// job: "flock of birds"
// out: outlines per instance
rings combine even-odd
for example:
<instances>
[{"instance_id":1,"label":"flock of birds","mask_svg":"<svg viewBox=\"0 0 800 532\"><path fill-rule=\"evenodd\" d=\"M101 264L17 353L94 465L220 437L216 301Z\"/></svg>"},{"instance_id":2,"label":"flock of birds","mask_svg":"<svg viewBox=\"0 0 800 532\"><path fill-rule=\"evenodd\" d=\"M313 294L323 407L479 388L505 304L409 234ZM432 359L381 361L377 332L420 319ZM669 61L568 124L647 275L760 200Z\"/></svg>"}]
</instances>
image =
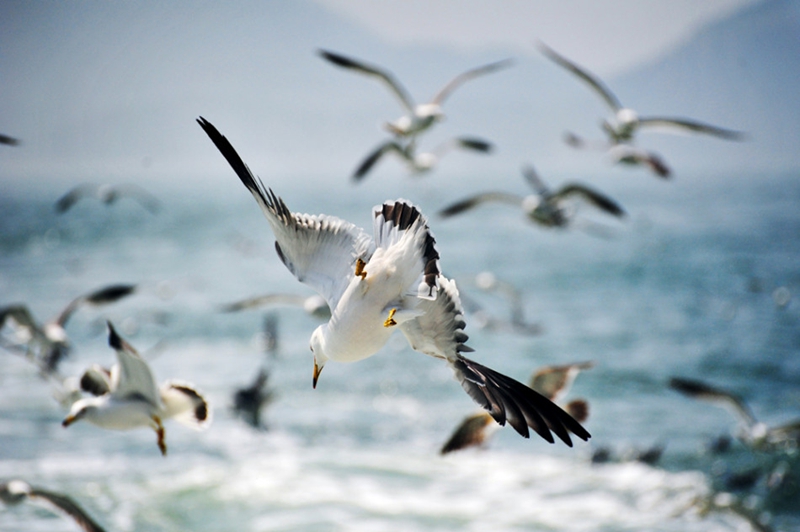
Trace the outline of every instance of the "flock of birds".
<instances>
[{"instance_id":1,"label":"flock of birds","mask_svg":"<svg viewBox=\"0 0 800 532\"><path fill-rule=\"evenodd\" d=\"M464 390L482 410L465 418L441 448L442 455L474 446L485 446L498 428L508 424L524 438L532 431L551 444L557 438L571 448L573 436L585 441L592 437L582 424L589 418L589 400L562 401L578 374L593 367L593 361L539 368L525 385L468 357L465 311L483 326L497 325L444 274L430 222L417 206L405 200L391 200L374 207L372 233L336 216L300 214L289 209L285 201L253 174L227 138L209 121L201 117L197 121L261 209L273 233L278 257L297 279L319 294L306 298L287 293L262 295L224 305L220 311L232 312L272 305L296 305L322 322L309 337L313 358L312 384L315 388L327 362L356 362L378 353L396 330L402 332L411 348L447 364ZM71 347L65 329L68 318L81 307L112 304L136 292L135 285L107 286L72 300L58 316L46 322L37 321L24 304L0 308L0 346L33 361L41 373L58 384L60 401L68 407L64 428L82 420L104 429L125 430L145 427L154 431L160 453L168 454L163 421L172 418L196 429L206 429L212 421L212 407L191 383L171 380L159 385L144 357L107 322L108 342L116 355L115 366L92 365L79 377L62 377L57 367ZM385 155L394 154L414 173L430 171L444 154L453 149L490 153L492 143L476 137L455 137L429 152L417 151L418 138L444 118L442 104L461 84L511 66L512 60L498 61L466 71L448 82L428 103L417 104L389 71L331 51L319 50L319 55L333 65L378 79L398 98L406 114L384 126L390 137L371 151L352 174L355 181L362 180ZM670 169L657 154L637 147L633 142L638 128L664 126L731 140L744 139L742 133L683 118L643 117L622 105L611 91L595 76L539 42L542 54L590 86L609 107L614 116L600 124L607 140L595 144L569 132L565 139L572 147L604 149L617 163L645 166L661 178L669 177ZM534 192L528 196L493 190L457 201L437 214L443 218L459 215L489 201L520 207L530 220L544 227L567 227L575 222L574 200L580 200L613 217L625 217L625 211L614 199L582 183L568 183L551 190L529 164L521 173ZM733 408L741 422L737 439L751 448L772 451L795 449L800 441L800 422L770 429L757 422L740 399L707 383L675 377L669 385L681 394ZM13 479L0 485L0 497L8 505L28 499L43 500L71 516L84 531L103 530L71 498ZM55 210L62 214L87 196L108 204L129 196L155 215L160 202L138 185L81 185L72 190L56 202ZM260 368L252 383L233 392L233 409L252 427L263 428L262 409L275 399L266 366ZM518 290L486 271L475 279L476 287L508 297L512 310L508 330L538 335L542 328L525 320ZM266 316L263 336L265 352L275 354L278 339L276 316ZM652 463L659 459L663 446L637 454L637 459ZM608 449L594 455L596 463L609 459ZM16 138L0 137L3 144L17 145Z\"/></svg>"}]
</instances>

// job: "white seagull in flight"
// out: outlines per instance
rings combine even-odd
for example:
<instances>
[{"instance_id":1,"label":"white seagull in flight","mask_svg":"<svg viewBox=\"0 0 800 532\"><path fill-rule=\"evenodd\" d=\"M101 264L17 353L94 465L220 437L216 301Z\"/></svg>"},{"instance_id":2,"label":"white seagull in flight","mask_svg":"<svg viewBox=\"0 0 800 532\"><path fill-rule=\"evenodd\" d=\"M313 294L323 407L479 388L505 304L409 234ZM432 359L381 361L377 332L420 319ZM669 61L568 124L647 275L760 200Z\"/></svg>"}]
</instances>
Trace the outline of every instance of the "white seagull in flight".
<instances>
[{"instance_id":1,"label":"white seagull in flight","mask_svg":"<svg viewBox=\"0 0 800 532\"><path fill-rule=\"evenodd\" d=\"M293 213L277 195L254 176L229 142L213 125L201 117L198 122L220 151L259 204L275 235L278 255L292 274L324 296L332 310L332 318L313 332L310 343L314 359L313 386L327 361L354 362L372 356L384 346L395 329L401 329L413 349L445 361L453 370L465 391L503 426L507 422L524 437L529 437L528 426L549 442L555 442L551 430L567 445L572 445L568 431L585 441L591 436L581 425L555 404L523 384L464 357L461 353L469 351L460 301L455 283L441 275L435 241L425 218L418 209L405 200L389 201L373 209L374 240L360 227L334 216Z\"/></svg>"},{"instance_id":2,"label":"white seagull in flight","mask_svg":"<svg viewBox=\"0 0 800 532\"><path fill-rule=\"evenodd\" d=\"M149 427L156 431L158 448L165 457L167 450L162 421L171 417L198 430L205 429L211 422L211 409L204 397L190 384L178 381L167 381L159 388L147 363L135 349L117 334L112 324L108 321L109 335L109 345L115 350L118 363L108 373L97 367L90 368L81 379L81 388L98 396L77 400L62 423L65 428L82 419L102 428L117 430L126 430L142 427Z\"/></svg>"},{"instance_id":3,"label":"white seagull in flight","mask_svg":"<svg viewBox=\"0 0 800 532\"><path fill-rule=\"evenodd\" d=\"M641 117L632 109L624 107L618 99L599 78L559 54L540 41L537 46L545 56L572 73L589 85L606 103L614 114L614 122L603 121L601 125L612 144L626 143L632 141L635 133L639 127L665 126L674 130L680 130L706 134L729 140L741 140L745 137L742 132L731 130L689 119L669 117Z\"/></svg>"},{"instance_id":4,"label":"white seagull in flight","mask_svg":"<svg viewBox=\"0 0 800 532\"><path fill-rule=\"evenodd\" d=\"M319 54L325 59L338 66L354 70L377 78L386 83L390 90L396 95L407 114L395 121L384 124L386 129L397 136L404 137L415 136L428 129L435 123L444 119L444 114L441 107L445 99L461 84L476 77L510 66L513 61L508 59L480 66L465 72L455 77L436 94L429 103L415 104L409 93L390 72L378 67L332 52L324 50L319 50Z\"/></svg>"}]
</instances>

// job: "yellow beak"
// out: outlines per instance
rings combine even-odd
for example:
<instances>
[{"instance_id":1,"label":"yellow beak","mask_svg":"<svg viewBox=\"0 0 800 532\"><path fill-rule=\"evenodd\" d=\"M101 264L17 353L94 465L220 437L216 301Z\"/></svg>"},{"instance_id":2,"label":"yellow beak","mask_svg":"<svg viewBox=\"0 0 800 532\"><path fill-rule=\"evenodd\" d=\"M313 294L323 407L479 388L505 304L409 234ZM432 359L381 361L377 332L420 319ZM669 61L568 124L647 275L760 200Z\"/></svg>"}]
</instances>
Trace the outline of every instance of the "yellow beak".
<instances>
[{"instance_id":1,"label":"yellow beak","mask_svg":"<svg viewBox=\"0 0 800 532\"><path fill-rule=\"evenodd\" d=\"M313 387L315 390L319 376L322 370L322 367L318 366L318 365L315 359L314 361L313 380Z\"/></svg>"},{"instance_id":2,"label":"yellow beak","mask_svg":"<svg viewBox=\"0 0 800 532\"><path fill-rule=\"evenodd\" d=\"M62 426L65 428L72 424L76 419L75 417L70 415L65 418L62 422Z\"/></svg>"}]
</instances>

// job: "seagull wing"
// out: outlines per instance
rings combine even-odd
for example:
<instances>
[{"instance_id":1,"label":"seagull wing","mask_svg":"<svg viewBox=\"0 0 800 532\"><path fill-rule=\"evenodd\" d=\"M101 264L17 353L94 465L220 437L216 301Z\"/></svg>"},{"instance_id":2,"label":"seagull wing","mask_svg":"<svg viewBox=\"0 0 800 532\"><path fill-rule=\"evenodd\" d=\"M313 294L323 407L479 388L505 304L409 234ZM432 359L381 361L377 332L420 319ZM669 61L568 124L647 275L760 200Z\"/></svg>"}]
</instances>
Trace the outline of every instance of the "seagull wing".
<instances>
[{"instance_id":1,"label":"seagull wing","mask_svg":"<svg viewBox=\"0 0 800 532\"><path fill-rule=\"evenodd\" d=\"M3 144L11 146L16 146L20 144L20 143L19 139L4 134L0 134L0 144Z\"/></svg>"},{"instance_id":2,"label":"seagull wing","mask_svg":"<svg viewBox=\"0 0 800 532\"><path fill-rule=\"evenodd\" d=\"M545 197L550 195L550 190L535 170L532 165L525 165L522 169L522 173L525 179L538 195Z\"/></svg>"},{"instance_id":3,"label":"seagull wing","mask_svg":"<svg viewBox=\"0 0 800 532\"><path fill-rule=\"evenodd\" d=\"M449 217L466 211L486 202L500 202L510 204L518 207L522 205L524 198L518 195L501 192L485 192L467 198L452 204L438 212L441 217Z\"/></svg>"},{"instance_id":4,"label":"seagull wing","mask_svg":"<svg viewBox=\"0 0 800 532\"><path fill-rule=\"evenodd\" d=\"M401 146L396 141L388 141L381 144L368 155L360 164L353 175L353 179L358 182L362 180L383 155L391 151L395 151L397 154L405 159L409 158Z\"/></svg>"},{"instance_id":5,"label":"seagull wing","mask_svg":"<svg viewBox=\"0 0 800 532\"><path fill-rule=\"evenodd\" d=\"M652 117L641 117L637 120L640 126L649 127L654 127L665 126L671 128L677 128L699 133L707 134L729 140L745 140L746 134L742 132L719 127L690 119L678 118Z\"/></svg>"},{"instance_id":6,"label":"seagull wing","mask_svg":"<svg viewBox=\"0 0 800 532\"><path fill-rule=\"evenodd\" d=\"M235 312L271 305L287 305L303 307L307 298L299 295L279 293L272 293L241 300L221 306L220 310L223 312Z\"/></svg>"},{"instance_id":7,"label":"seagull wing","mask_svg":"<svg viewBox=\"0 0 800 532\"><path fill-rule=\"evenodd\" d=\"M607 196L583 185L577 184L567 184L561 188L552 197L556 199L566 198L572 196L578 196L592 204L598 208L612 215L619 217L625 217L625 212L619 204Z\"/></svg>"},{"instance_id":8,"label":"seagull wing","mask_svg":"<svg viewBox=\"0 0 800 532\"><path fill-rule=\"evenodd\" d=\"M611 108L615 112L623 107L617 98L605 85L599 78L565 58L543 43L539 41L538 46L541 52L550 59L559 65L568 70L591 86Z\"/></svg>"},{"instance_id":9,"label":"seagull wing","mask_svg":"<svg viewBox=\"0 0 800 532\"><path fill-rule=\"evenodd\" d=\"M571 385L580 370L588 369L594 366L594 362L585 362L583 363L554 366L546 366L539 369L532 375L529 385L533 389L551 400L555 400L558 395L564 395L568 392Z\"/></svg>"},{"instance_id":10,"label":"seagull wing","mask_svg":"<svg viewBox=\"0 0 800 532\"><path fill-rule=\"evenodd\" d=\"M626 144L616 144L609 149L608 153L614 162L632 162L636 164L643 164L647 166L659 177L666 179L670 177L671 171L664 161L657 154Z\"/></svg>"},{"instance_id":11,"label":"seagull wing","mask_svg":"<svg viewBox=\"0 0 800 532\"><path fill-rule=\"evenodd\" d=\"M477 77L505 68L513 64L513 60L507 59L501 61L490 63L467 71L455 77L436 94L430 103L438 105L441 105L446 98L458 87L465 82Z\"/></svg>"},{"instance_id":12,"label":"seagull wing","mask_svg":"<svg viewBox=\"0 0 800 532\"><path fill-rule=\"evenodd\" d=\"M73 188L61 197L55 204L55 209L58 214L64 213L77 203L80 200L88 196L95 197L97 194L99 189L99 185L88 183L84 183Z\"/></svg>"},{"instance_id":13,"label":"seagull wing","mask_svg":"<svg viewBox=\"0 0 800 532\"><path fill-rule=\"evenodd\" d=\"M157 214L161 207L160 201L152 194L139 185L131 183L116 185L112 188L116 196L123 196L131 198L138 202L146 209L153 214Z\"/></svg>"},{"instance_id":14,"label":"seagull wing","mask_svg":"<svg viewBox=\"0 0 800 532\"><path fill-rule=\"evenodd\" d=\"M464 331L465 323L455 282L439 276L439 292L435 300L420 300L418 308L422 315L400 325L401 329L413 349L437 358L443 358L448 362L465 391L502 426L507 422L522 436L529 437L528 427L532 428L543 438L552 443L551 429L566 445L572 445L568 430L585 440L591 436L574 419L546 398L517 381L466 358L460 353L472 351L465 343L468 337Z\"/></svg>"},{"instance_id":15,"label":"seagull wing","mask_svg":"<svg viewBox=\"0 0 800 532\"><path fill-rule=\"evenodd\" d=\"M440 451L442 455L469 447L482 445L493 431L489 430L490 425L497 426L490 414L484 411L468 416L460 423L446 443L443 446Z\"/></svg>"},{"instance_id":16,"label":"seagull wing","mask_svg":"<svg viewBox=\"0 0 800 532\"><path fill-rule=\"evenodd\" d=\"M31 336L36 338L40 341L47 341L43 331L38 323L37 324L26 305L18 304L5 307L0 308L0 330L4 327L5 323L10 319L14 321L17 326L28 330Z\"/></svg>"},{"instance_id":17,"label":"seagull wing","mask_svg":"<svg viewBox=\"0 0 800 532\"><path fill-rule=\"evenodd\" d=\"M54 321L64 327L71 316L78 308L84 304L97 305L102 305L115 302L133 293L136 289L136 285L120 284L115 284L104 287L85 295L80 296L69 303L61 312Z\"/></svg>"},{"instance_id":18,"label":"seagull wing","mask_svg":"<svg viewBox=\"0 0 800 532\"><path fill-rule=\"evenodd\" d=\"M729 392L711 386L701 381L676 377L672 377L669 382L669 386L680 393L692 398L709 402L716 404L732 411L746 426L751 427L756 424L755 418L750 410L744 402L737 396Z\"/></svg>"},{"instance_id":19,"label":"seagull wing","mask_svg":"<svg viewBox=\"0 0 800 532\"><path fill-rule=\"evenodd\" d=\"M116 352L118 363L116 370L112 369L112 384L111 395L121 398L127 398L133 396L139 396L154 406L161 407L161 401L158 386L148 365L135 349L118 335L109 321L109 344Z\"/></svg>"},{"instance_id":20,"label":"seagull wing","mask_svg":"<svg viewBox=\"0 0 800 532\"><path fill-rule=\"evenodd\" d=\"M112 387L111 376L111 371L97 364L94 364L84 372L80 380L80 389L95 396L100 396L110 392Z\"/></svg>"},{"instance_id":21,"label":"seagull wing","mask_svg":"<svg viewBox=\"0 0 800 532\"><path fill-rule=\"evenodd\" d=\"M471 137L455 137L439 144L431 151L437 158L441 158L443 156L449 151L455 149L460 149L480 152L483 153L490 153L495 147L489 142L479 138Z\"/></svg>"},{"instance_id":22,"label":"seagull wing","mask_svg":"<svg viewBox=\"0 0 800 532\"><path fill-rule=\"evenodd\" d=\"M61 511L73 518L77 525L86 532L105 532L104 528L98 524L75 502L71 498L64 495L41 489L36 488L32 488L28 494L30 498L43 500L54 506Z\"/></svg>"},{"instance_id":23,"label":"seagull wing","mask_svg":"<svg viewBox=\"0 0 800 532\"><path fill-rule=\"evenodd\" d=\"M387 84L390 89L398 98L403 106L409 114L414 114L414 105L413 100L407 91L391 73L376 66L369 65L365 63L352 59L336 53L324 50L318 50L319 55L330 62L338 66L356 71L368 75L376 77Z\"/></svg>"},{"instance_id":24,"label":"seagull wing","mask_svg":"<svg viewBox=\"0 0 800 532\"><path fill-rule=\"evenodd\" d=\"M374 250L374 241L364 230L344 220L330 216L292 213L281 199L270 190L265 189L262 182L254 176L229 142L212 124L201 117L198 121L256 200L272 228L276 239L276 249L281 260L297 279L313 288L324 297L331 309L335 309L341 295L353 276L357 259L368 261Z\"/></svg>"}]
</instances>

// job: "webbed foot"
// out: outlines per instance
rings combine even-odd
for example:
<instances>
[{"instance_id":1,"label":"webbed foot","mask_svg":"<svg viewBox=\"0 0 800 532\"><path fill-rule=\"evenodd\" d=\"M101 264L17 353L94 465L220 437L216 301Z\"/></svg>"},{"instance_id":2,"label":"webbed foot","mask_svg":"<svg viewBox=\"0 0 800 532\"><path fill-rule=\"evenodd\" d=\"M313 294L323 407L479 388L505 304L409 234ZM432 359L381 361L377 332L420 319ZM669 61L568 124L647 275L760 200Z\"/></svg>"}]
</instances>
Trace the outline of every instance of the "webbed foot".
<instances>
[{"instance_id":1,"label":"webbed foot","mask_svg":"<svg viewBox=\"0 0 800 532\"><path fill-rule=\"evenodd\" d=\"M360 278L365 279L367 273L364 269L366 265L366 264L361 258L357 258L357 259L355 267L355 276L362 277Z\"/></svg>"},{"instance_id":2,"label":"webbed foot","mask_svg":"<svg viewBox=\"0 0 800 532\"><path fill-rule=\"evenodd\" d=\"M167 453L167 449L165 441L165 431L160 418L155 415L151 417L156 424L157 444L161 452L162 456L166 456Z\"/></svg>"},{"instance_id":3,"label":"webbed foot","mask_svg":"<svg viewBox=\"0 0 800 532\"><path fill-rule=\"evenodd\" d=\"M397 323L393 318L397 310L396 308L392 308L389 312L387 319L383 322L384 327L389 327L397 325Z\"/></svg>"}]
</instances>

